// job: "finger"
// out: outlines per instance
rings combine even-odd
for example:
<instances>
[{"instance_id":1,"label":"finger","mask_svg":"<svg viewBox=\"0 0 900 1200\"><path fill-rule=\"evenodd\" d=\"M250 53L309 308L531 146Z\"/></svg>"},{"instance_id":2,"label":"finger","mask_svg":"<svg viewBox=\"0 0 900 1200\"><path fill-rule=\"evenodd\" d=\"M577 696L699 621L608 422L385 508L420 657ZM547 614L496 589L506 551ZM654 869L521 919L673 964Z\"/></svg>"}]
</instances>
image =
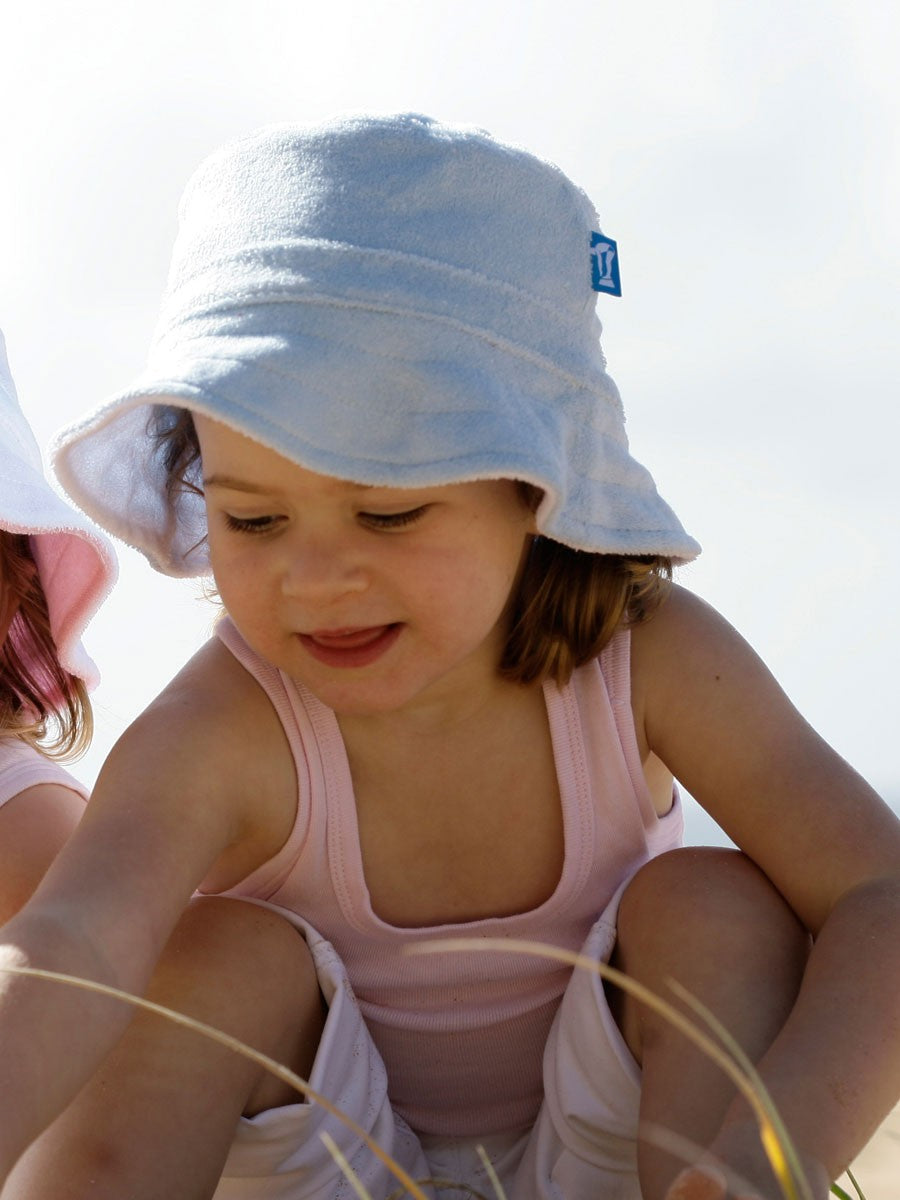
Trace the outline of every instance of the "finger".
<instances>
[{"instance_id":1,"label":"finger","mask_svg":"<svg viewBox=\"0 0 900 1200\"><path fill-rule=\"evenodd\" d=\"M728 1188L725 1176L715 1167L708 1165L690 1167L681 1172L676 1178L666 1194L665 1200L726 1200Z\"/></svg>"}]
</instances>

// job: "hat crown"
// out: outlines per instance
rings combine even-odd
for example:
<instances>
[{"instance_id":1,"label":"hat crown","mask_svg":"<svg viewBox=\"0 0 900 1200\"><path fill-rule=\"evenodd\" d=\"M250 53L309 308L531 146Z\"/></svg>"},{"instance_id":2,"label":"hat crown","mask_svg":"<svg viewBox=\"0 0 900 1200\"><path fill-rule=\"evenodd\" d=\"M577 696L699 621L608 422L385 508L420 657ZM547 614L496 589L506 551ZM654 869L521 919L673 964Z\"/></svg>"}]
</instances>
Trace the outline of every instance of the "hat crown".
<instances>
[{"instance_id":1,"label":"hat crown","mask_svg":"<svg viewBox=\"0 0 900 1200\"><path fill-rule=\"evenodd\" d=\"M526 479L544 492L536 517L539 532L582 550L692 557L698 548L657 493L650 474L630 457L619 393L605 369L590 259L596 212L584 193L555 166L476 129L447 125L416 115L347 117L321 126L270 126L222 148L202 163L185 190L169 284L146 369L136 382L62 437L54 464L65 487L106 527L138 546L163 570L190 575L209 569L202 498L189 487L173 495L154 438L161 403L207 414L310 470L363 483L408 487L497 478Z\"/></svg>"},{"instance_id":2,"label":"hat crown","mask_svg":"<svg viewBox=\"0 0 900 1200\"><path fill-rule=\"evenodd\" d=\"M6 446L16 460L20 460L30 468L38 472L42 470L41 456L35 437L22 412L8 362L4 335L0 332L0 445Z\"/></svg>"},{"instance_id":3,"label":"hat crown","mask_svg":"<svg viewBox=\"0 0 900 1200\"><path fill-rule=\"evenodd\" d=\"M413 256L489 278L548 304L593 308L595 297L590 281L589 239L597 218L589 199L556 167L521 149L500 143L479 129L446 126L424 116L408 114L397 117L347 119L338 124L314 127L272 126L222 148L202 164L189 183L180 208L180 230L170 282L173 290L220 253L262 254L266 245L282 248L293 240L308 240Z\"/></svg>"}]
</instances>

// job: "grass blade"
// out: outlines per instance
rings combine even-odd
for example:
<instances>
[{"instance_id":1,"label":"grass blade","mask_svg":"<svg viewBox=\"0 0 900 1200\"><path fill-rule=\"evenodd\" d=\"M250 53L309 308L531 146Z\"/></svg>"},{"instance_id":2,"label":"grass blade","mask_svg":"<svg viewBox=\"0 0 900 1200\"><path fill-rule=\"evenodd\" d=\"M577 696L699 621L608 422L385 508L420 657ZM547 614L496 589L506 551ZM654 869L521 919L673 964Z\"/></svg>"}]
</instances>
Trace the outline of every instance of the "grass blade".
<instances>
[{"instance_id":1,"label":"grass blade","mask_svg":"<svg viewBox=\"0 0 900 1200\"><path fill-rule=\"evenodd\" d=\"M507 1200L506 1195L496 1171L487 1154L483 1146L479 1144L477 1147L477 1153L490 1182L496 1193L497 1200Z\"/></svg>"},{"instance_id":2,"label":"grass blade","mask_svg":"<svg viewBox=\"0 0 900 1200\"><path fill-rule=\"evenodd\" d=\"M666 981L673 992L698 1015L715 1034L745 1074L760 1102L766 1118L760 1120L760 1136L765 1153L787 1200L795 1200L798 1185L805 1199L811 1197L798 1156L780 1115L754 1065L741 1047L726 1028L705 1005L673 978Z\"/></svg>"},{"instance_id":3,"label":"grass blade","mask_svg":"<svg viewBox=\"0 0 900 1200\"><path fill-rule=\"evenodd\" d=\"M857 1200L866 1200L865 1195L858 1181L849 1166L845 1173L856 1193ZM853 1200L836 1182L832 1186L831 1191L842 1200Z\"/></svg>"},{"instance_id":4,"label":"grass blade","mask_svg":"<svg viewBox=\"0 0 900 1200\"><path fill-rule=\"evenodd\" d=\"M372 1200L372 1197L349 1162L332 1137L326 1130L319 1135L320 1139L328 1150L335 1162L347 1179L359 1200Z\"/></svg>"},{"instance_id":5,"label":"grass blade","mask_svg":"<svg viewBox=\"0 0 900 1200\"><path fill-rule=\"evenodd\" d=\"M482 951L531 954L591 971L621 988L665 1018L723 1070L748 1102L759 1126L761 1141L786 1200L813 1200L811 1189L784 1128L776 1114L773 1122L774 1107L764 1088L760 1090L730 1051L723 1048L678 1009L651 990L615 968L584 955L546 944L519 939L477 938L455 938L437 942L419 943L408 947L407 952L413 954Z\"/></svg>"},{"instance_id":6,"label":"grass blade","mask_svg":"<svg viewBox=\"0 0 900 1200\"><path fill-rule=\"evenodd\" d=\"M108 985L66 974L38 968L9 966L0 968L5 973L45 980L118 999L134 1007L148 1011L208 1038L256 1063L320 1106L340 1121L366 1144L373 1153L388 1169L414 1200L429 1200L415 1180L362 1128L328 1099L310 1087L308 1082L275 1060L214 1027L153 1002Z\"/></svg>"}]
</instances>

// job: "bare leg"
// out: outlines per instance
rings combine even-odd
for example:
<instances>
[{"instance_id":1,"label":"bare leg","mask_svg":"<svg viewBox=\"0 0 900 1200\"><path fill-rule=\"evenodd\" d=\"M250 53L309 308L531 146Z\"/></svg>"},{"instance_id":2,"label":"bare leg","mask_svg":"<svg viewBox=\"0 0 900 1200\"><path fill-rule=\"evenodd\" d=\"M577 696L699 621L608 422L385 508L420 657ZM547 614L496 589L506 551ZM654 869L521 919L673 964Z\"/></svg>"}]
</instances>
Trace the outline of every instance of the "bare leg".
<instances>
[{"instance_id":1,"label":"bare leg","mask_svg":"<svg viewBox=\"0 0 900 1200\"><path fill-rule=\"evenodd\" d=\"M619 937L612 963L678 1006L666 980L676 979L720 1019L754 1062L759 1061L786 1021L796 999L809 950L809 937L789 907L751 860L734 851L687 849L663 855L643 867L624 894L619 917ZM641 1122L668 1130L697 1147L713 1147L728 1155L731 1167L756 1177L768 1173L749 1110L745 1124L733 1127L733 1154L727 1150L729 1134L717 1141L724 1118L736 1095L728 1076L661 1017L612 988L609 998L626 1040L643 1071ZM638 1153L643 1200L663 1200L686 1160L643 1139ZM679 1184L678 1200L718 1200L725 1197L777 1197L781 1193L771 1176L765 1191L732 1189L697 1175Z\"/></svg>"},{"instance_id":2,"label":"bare leg","mask_svg":"<svg viewBox=\"0 0 900 1200\"><path fill-rule=\"evenodd\" d=\"M140 1011L115 1050L75 1101L20 1162L3 1192L3 1200L205 1200L214 1193L240 1116L300 1100L295 1091L252 1062L203 1037ZM147 993L148 998L224 1030L308 1078L324 1022L323 1005L311 956L302 937L287 921L261 907L234 900L211 898L194 901L177 927L161 959Z\"/></svg>"}]
</instances>

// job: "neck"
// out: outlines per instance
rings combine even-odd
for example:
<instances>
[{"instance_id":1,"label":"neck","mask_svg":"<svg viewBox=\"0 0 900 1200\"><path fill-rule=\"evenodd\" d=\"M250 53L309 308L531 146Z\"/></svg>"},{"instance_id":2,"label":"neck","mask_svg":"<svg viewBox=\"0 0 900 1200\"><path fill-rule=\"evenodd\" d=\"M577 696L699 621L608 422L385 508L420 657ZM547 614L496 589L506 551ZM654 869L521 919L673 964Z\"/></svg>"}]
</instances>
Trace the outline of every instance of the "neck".
<instances>
[{"instance_id":1,"label":"neck","mask_svg":"<svg viewBox=\"0 0 900 1200\"><path fill-rule=\"evenodd\" d=\"M412 702L401 709L383 713L336 715L344 739L357 742L370 739L379 741L415 739L419 744L430 739L448 741L457 736L465 736L474 728L482 727L486 721L496 723L503 715L528 702L529 694L540 690L506 680L497 675L487 680L480 680L478 686L448 689L445 695L438 689L427 697Z\"/></svg>"}]
</instances>

